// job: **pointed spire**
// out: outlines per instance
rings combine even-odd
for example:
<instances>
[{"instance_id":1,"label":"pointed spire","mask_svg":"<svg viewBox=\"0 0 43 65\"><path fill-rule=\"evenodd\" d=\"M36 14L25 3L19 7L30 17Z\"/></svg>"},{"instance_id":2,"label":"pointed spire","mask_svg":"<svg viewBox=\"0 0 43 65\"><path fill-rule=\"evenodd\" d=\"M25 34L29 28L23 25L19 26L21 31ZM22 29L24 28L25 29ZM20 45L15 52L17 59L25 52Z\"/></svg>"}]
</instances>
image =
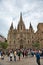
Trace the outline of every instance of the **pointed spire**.
<instances>
[{"instance_id":1,"label":"pointed spire","mask_svg":"<svg viewBox=\"0 0 43 65\"><path fill-rule=\"evenodd\" d=\"M32 28L31 21L30 23L30 28Z\"/></svg>"},{"instance_id":2,"label":"pointed spire","mask_svg":"<svg viewBox=\"0 0 43 65\"><path fill-rule=\"evenodd\" d=\"M13 29L13 23L12 21L10 29Z\"/></svg>"},{"instance_id":3,"label":"pointed spire","mask_svg":"<svg viewBox=\"0 0 43 65\"><path fill-rule=\"evenodd\" d=\"M20 21L22 21L22 11L20 14Z\"/></svg>"},{"instance_id":4,"label":"pointed spire","mask_svg":"<svg viewBox=\"0 0 43 65\"><path fill-rule=\"evenodd\" d=\"M18 30L23 28L24 30L25 28L25 27L22 17L22 13L20 13L20 18L17 29L18 29Z\"/></svg>"},{"instance_id":5,"label":"pointed spire","mask_svg":"<svg viewBox=\"0 0 43 65\"><path fill-rule=\"evenodd\" d=\"M34 32L33 28L31 24L31 21L30 24L29 30L32 32Z\"/></svg>"},{"instance_id":6,"label":"pointed spire","mask_svg":"<svg viewBox=\"0 0 43 65\"><path fill-rule=\"evenodd\" d=\"M11 24L12 28L13 26L13 21Z\"/></svg>"}]
</instances>

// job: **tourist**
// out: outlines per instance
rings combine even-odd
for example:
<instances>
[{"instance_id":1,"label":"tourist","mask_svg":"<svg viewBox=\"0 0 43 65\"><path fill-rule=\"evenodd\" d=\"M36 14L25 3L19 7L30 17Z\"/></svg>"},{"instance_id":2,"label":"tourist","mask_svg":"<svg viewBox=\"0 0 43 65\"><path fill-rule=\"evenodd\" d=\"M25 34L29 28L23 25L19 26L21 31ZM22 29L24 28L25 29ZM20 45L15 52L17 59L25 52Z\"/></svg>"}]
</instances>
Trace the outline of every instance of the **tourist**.
<instances>
[{"instance_id":1,"label":"tourist","mask_svg":"<svg viewBox=\"0 0 43 65\"><path fill-rule=\"evenodd\" d=\"M24 59L25 54L24 49L22 53L23 57Z\"/></svg>"},{"instance_id":2,"label":"tourist","mask_svg":"<svg viewBox=\"0 0 43 65\"><path fill-rule=\"evenodd\" d=\"M16 61L16 51L14 51L14 61Z\"/></svg>"},{"instance_id":3,"label":"tourist","mask_svg":"<svg viewBox=\"0 0 43 65\"><path fill-rule=\"evenodd\" d=\"M1 59L4 60L4 55L2 50L1 53Z\"/></svg>"},{"instance_id":4,"label":"tourist","mask_svg":"<svg viewBox=\"0 0 43 65\"><path fill-rule=\"evenodd\" d=\"M10 55L10 61L12 61L13 54L11 50Z\"/></svg>"},{"instance_id":5,"label":"tourist","mask_svg":"<svg viewBox=\"0 0 43 65\"><path fill-rule=\"evenodd\" d=\"M21 52L19 49L18 54L19 59L20 61Z\"/></svg>"},{"instance_id":6,"label":"tourist","mask_svg":"<svg viewBox=\"0 0 43 65\"><path fill-rule=\"evenodd\" d=\"M38 50L36 53L36 61L38 65L40 65L40 55Z\"/></svg>"}]
</instances>

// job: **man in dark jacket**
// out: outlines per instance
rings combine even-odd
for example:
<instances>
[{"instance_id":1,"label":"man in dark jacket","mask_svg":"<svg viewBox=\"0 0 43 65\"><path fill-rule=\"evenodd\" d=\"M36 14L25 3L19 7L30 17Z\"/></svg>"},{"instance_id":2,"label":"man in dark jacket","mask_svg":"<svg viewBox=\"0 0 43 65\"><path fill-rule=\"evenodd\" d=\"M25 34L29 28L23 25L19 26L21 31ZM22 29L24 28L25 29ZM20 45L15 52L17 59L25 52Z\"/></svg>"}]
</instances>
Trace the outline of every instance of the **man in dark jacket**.
<instances>
[{"instance_id":1,"label":"man in dark jacket","mask_svg":"<svg viewBox=\"0 0 43 65\"><path fill-rule=\"evenodd\" d=\"M40 55L38 51L37 50L36 56L36 60L38 65L40 65Z\"/></svg>"}]
</instances>

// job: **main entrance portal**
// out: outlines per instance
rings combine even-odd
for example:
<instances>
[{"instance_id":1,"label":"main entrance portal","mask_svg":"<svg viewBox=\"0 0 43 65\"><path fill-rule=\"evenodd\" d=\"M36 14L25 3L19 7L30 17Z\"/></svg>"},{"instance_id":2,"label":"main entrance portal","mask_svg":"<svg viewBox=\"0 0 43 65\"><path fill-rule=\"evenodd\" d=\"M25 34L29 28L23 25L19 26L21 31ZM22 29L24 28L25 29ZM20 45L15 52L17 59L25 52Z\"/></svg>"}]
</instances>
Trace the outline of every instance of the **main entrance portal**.
<instances>
[{"instance_id":1,"label":"main entrance portal","mask_svg":"<svg viewBox=\"0 0 43 65\"><path fill-rule=\"evenodd\" d=\"M20 49L23 48L23 42L24 42L21 38L20 43Z\"/></svg>"}]
</instances>

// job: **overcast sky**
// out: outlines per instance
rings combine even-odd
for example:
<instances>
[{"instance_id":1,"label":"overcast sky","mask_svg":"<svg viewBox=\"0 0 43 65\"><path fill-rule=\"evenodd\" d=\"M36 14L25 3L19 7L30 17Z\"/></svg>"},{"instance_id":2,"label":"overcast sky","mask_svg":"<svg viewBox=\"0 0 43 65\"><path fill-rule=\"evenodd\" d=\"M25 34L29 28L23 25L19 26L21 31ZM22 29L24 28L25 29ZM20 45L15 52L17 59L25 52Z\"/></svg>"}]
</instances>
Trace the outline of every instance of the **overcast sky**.
<instances>
[{"instance_id":1,"label":"overcast sky","mask_svg":"<svg viewBox=\"0 0 43 65\"><path fill-rule=\"evenodd\" d=\"M20 13L21 11L22 13L23 20L27 29L29 28L30 21L32 25L34 30L36 31L37 29L38 22L39 23L43 22L43 0L0 0L0 34L1 34L6 37L7 37L8 31L10 27L12 21L13 23L14 29L16 26L16 29L19 21Z\"/></svg>"}]
</instances>

